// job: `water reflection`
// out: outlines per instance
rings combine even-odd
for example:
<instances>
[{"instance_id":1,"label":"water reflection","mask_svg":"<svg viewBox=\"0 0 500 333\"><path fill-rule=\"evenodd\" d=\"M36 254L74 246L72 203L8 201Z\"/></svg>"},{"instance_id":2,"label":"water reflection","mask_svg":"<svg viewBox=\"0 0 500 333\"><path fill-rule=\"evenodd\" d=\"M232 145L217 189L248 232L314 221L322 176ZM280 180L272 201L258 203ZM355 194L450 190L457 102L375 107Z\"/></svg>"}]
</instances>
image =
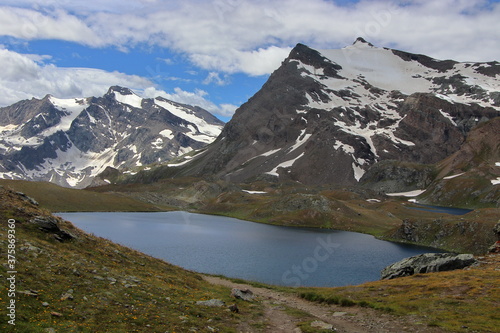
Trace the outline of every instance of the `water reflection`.
<instances>
[{"instance_id":1,"label":"water reflection","mask_svg":"<svg viewBox=\"0 0 500 333\"><path fill-rule=\"evenodd\" d=\"M218 274L279 285L330 286L338 286L361 283L379 279L381 269L403 258L427 252L436 252L428 248L393 243L379 240L370 235L341 231L283 227L254 223L225 217L194 214L183 212L165 212L161 213L61 213L60 216L72 222L81 229L130 247L188 269L205 273Z\"/></svg>"}]
</instances>

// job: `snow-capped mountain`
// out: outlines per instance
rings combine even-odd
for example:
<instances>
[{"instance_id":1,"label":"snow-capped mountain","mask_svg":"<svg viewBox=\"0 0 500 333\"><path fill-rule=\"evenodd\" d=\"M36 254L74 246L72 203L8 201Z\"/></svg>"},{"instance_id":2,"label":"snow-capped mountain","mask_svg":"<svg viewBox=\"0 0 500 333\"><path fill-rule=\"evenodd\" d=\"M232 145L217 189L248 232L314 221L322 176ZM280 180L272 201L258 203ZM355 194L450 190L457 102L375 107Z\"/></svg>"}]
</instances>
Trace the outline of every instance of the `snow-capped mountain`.
<instances>
[{"instance_id":1,"label":"snow-capped mountain","mask_svg":"<svg viewBox=\"0 0 500 333\"><path fill-rule=\"evenodd\" d=\"M306 184L330 184L351 185L359 183L367 171L379 161L392 160L431 164L440 161L458 150L473 127L500 115L500 65L497 61L485 63L462 63L450 60L441 61L426 56L385 48L376 47L359 37L353 45L338 50L314 50L299 43L272 75L260 91L238 109L217 140L201 155L190 163L181 173L193 175L213 174L234 181L241 181L259 178L299 181Z\"/></svg>"},{"instance_id":2,"label":"snow-capped mountain","mask_svg":"<svg viewBox=\"0 0 500 333\"><path fill-rule=\"evenodd\" d=\"M96 175L103 171L108 166L116 168L131 168L157 162L164 162L204 146L213 141L219 135L224 123L201 108L177 103L160 97L153 99L143 99L128 89L114 86L102 97L59 99L49 95L42 99L25 100L4 108L0 108L0 178L50 181L60 185L80 188L88 186Z\"/></svg>"}]
</instances>

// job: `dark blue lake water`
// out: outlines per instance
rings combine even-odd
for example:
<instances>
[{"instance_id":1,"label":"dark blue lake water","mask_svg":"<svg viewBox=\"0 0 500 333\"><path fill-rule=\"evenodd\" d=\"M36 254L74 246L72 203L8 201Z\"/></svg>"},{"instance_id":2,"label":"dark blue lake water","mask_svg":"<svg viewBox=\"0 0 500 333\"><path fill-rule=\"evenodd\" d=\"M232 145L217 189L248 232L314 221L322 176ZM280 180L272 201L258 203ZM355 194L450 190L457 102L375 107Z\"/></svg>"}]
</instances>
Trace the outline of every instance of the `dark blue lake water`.
<instances>
[{"instance_id":1,"label":"dark blue lake water","mask_svg":"<svg viewBox=\"0 0 500 333\"><path fill-rule=\"evenodd\" d=\"M420 207L408 207L406 208L438 213L444 213L454 215L464 215L474 210L469 209L456 208L450 207L437 206L421 204L416 204Z\"/></svg>"},{"instance_id":2,"label":"dark blue lake water","mask_svg":"<svg viewBox=\"0 0 500 333\"><path fill-rule=\"evenodd\" d=\"M381 270L386 266L407 257L436 250L417 246L405 245L379 240L369 235L351 232L274 226L238 220L232 218L177 212L164 212L160 213L62 213L58 215L71 222L81 229L193 271L204 273L217 274L278 285L299 286L338 286L358 284L379 279Z\"/></svg>"}]
</instances>

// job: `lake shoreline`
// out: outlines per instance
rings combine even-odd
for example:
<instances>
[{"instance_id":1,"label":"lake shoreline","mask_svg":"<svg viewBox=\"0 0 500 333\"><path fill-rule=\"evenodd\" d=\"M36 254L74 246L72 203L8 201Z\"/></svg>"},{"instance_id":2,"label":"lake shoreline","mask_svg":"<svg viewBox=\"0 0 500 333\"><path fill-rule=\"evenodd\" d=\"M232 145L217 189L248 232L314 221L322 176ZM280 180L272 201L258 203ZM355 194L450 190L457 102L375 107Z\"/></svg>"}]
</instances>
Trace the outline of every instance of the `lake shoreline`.
<instances>
[{"instance_id":1,"label":"lake shoreline","mask_svg":"<svg viewBox=\"0 0 500 333\"><path fill-rule=\"evenodd\" d=\"M410 244L403 244L379 239L367 234L341 230L276 226L225 217L176 211L172 212L142 213L59 213L58 215L88 233L103 237L174 264L199 273L221 275L232 278L251 280L273 285L329 287L363 283L378 280L381 269L402 259L419 254L443 251Z\"/></svg>"}]
</instances>

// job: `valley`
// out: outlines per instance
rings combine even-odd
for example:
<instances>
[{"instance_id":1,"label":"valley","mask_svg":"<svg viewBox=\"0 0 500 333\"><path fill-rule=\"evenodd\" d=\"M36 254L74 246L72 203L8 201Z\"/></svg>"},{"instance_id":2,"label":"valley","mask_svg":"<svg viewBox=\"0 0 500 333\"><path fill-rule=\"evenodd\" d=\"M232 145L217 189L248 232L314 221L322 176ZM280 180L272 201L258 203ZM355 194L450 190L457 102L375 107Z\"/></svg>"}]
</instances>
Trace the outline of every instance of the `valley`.
<instances>
[{"instance_id":1,"label":"valley","mask_svg":"<svg viewBox=\"0 0 500 333\"><path fill-rule=\"evenodd\" d=\"M342 332L493 332L499 327L498 307L499 255L486 253L498 238L493 229L500 221L500 64L443 60L374 45L359 37L353 44L340 49L324 50L297 44L256 94L240 106L227 124L200 107L178 103L160 96L145 99L126 87L111 86L105 95L62 99L49 95L40 99L23 100L0 109L0 214L4 221L16 221L18 273L18 327L24 332L190 332L319 332L336 328ZM340 230L370 234L382 240L430 247L446 251L475 254L480 264L463 270L433 273L333 288L271 286L260 283L204 275L184 269L81 230L51 213L60 212L163 212L176 211L229 217L271 225L313 229L317 232ZM256 300L251 303L232 297L230 287L255 288ZM437 210L422 210L420 204L469 209L468 213L457 215ZM2 264L0 274L5 277L9 270ZM1 236L8 234L7 226L2 223ZM2 238L2 254L8 242Z\"/></svg>"}]
</instances>

